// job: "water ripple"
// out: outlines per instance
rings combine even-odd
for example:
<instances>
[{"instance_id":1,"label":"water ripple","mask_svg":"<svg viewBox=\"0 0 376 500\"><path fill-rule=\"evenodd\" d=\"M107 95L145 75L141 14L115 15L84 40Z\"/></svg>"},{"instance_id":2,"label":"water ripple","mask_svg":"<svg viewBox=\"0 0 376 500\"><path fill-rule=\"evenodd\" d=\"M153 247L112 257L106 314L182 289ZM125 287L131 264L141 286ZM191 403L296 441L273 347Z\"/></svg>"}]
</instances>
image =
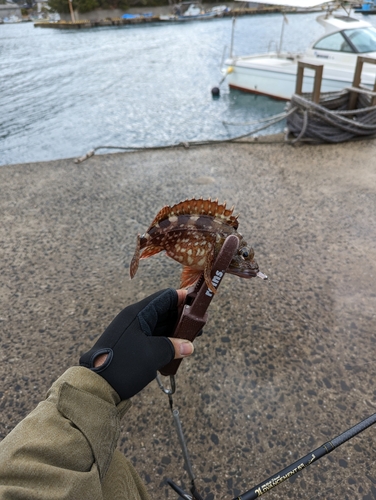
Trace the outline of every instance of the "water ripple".
<instances>
[{"instance_id":1,"label":"water ripple","mask_svg":"<svg viewBox=\"0 0 376 500\"><path fill-rule=\"evenodd\" d=\"M212 100L210 90L221 78L219 67L225 45L229 46L232 21L228 18L209 22L137 27L102 28L76 31L63 31L35 28L29 23L0 26L0 165L78 156L102 143L130 146L145 146L176 143L182 141L225 138L232 134L240 134L248 131L243 126L230 131L222 124L223 120L245 122L282 112L284 104L265 98L229 91L224 83L220 100ZM237 19L235 50L238 54L261 52L267 50L270 40L279 40L281 15L264 15ZM284 49L303 48L308 41L305 32L312 23L312 42L321 32L321 27L312 22L316 14L290 16L290 26L286 31ZM269 129L265 133L281 130L281 124Z\"/></svg>"}]
</instances>

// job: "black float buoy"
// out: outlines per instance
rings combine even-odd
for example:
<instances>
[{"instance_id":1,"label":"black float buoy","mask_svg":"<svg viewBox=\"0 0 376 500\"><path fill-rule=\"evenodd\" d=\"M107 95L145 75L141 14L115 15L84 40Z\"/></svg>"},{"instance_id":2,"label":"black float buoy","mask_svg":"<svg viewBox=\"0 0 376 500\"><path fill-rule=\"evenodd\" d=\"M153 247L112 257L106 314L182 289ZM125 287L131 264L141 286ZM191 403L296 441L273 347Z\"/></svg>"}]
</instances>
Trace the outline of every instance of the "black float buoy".
<instances>
[{"instance_id":1,"label":"black float buoy","mask_svg":"<svg viewBox=\"0 0 376 500\"><path fill-rule=\"evenodd\" d=\"M219 87L213 87L211 90L212 96L215 97L219 97L220 95L220 91Z\"/></svg>"}]
</instances>

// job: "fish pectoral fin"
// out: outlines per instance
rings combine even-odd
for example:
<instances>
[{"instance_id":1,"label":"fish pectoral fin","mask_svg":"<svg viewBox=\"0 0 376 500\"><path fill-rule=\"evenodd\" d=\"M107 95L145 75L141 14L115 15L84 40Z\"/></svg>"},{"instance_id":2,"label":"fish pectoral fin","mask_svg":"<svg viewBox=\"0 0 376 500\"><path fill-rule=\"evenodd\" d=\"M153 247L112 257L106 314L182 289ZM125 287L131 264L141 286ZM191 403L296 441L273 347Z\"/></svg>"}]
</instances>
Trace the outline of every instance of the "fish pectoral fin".
<instances>
[{"instance_id":1,"label":"fish pectoral fin","mask_svg":"<svg viewBox=\"0 0 376 500\"><path fill-rule=\"evenodd\" d=\"M201 276L202 275L202 271L201 270L193 269L192 268L188 266L184 266L183 269L181 276L180 285L181 288L186 288L195 284Z\"/></svg>"},{"instance_id":2,"label":"fish pectoral fin","mask_svg":"<svg viewBox=\"0 0 376 500\"><path fill-rule=\"evenodd\" d=\"M140 234L138 234L137 238L136 247L130 266L130 277L132 280L137 271L139 263L140 257Z\"/></svg>"},{"instance_id":3,"label":"fish pectoral fin","mask_svg":"<svg viewBox=\"0 0 376 500\"><path fill-rule=\"evenodd\" d=\"M212 283L211 272L213 264L213 255L209 255L205 263L204 274L205 282L207 286L213 293L214 294L216 293L216 289L213 285Z\"/></svg>"},{"instance_id":4,"label":"fish pectoral fin","mask_svg":"<svg viewBox=\"0 0 376 500\"><path fill-rule=\"evenodd\" d=\"M130 266L130 274L131 280L135 275L139 265L139 260L147 258L160 252L163 248L155 245L151 245L143 249L141 255L141 238L139 234L137 237L137 242L136 247Z\"/></svg>"},{"instance_id":5,"label":"fish pectoral fin","mask_svg":"<svg viewBox=\"0 0 376 500\"><path fill-rule=\"evenodd\" d=\"M144 259L152 256L162 251L163 249L162 247L154 245L149 245L151 246L146 247L142 252L140 259Z\"/></svg>"}]
</instances>

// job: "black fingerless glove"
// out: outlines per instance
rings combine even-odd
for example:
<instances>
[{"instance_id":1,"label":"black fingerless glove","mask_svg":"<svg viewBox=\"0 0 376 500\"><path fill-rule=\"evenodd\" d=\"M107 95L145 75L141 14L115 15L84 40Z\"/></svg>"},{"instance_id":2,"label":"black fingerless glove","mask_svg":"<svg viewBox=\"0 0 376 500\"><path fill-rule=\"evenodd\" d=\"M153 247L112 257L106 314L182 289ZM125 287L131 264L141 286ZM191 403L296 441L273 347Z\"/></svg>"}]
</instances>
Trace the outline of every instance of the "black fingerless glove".
<instances>
[{"instance_id":1,"label":"black fingerless glove","mask_svg":"<svg viewBox=\"0 0 376 500\"><path fill-rule=\"evenodd\" d=\"M135 395L147 385L156 377L157 371L169 363L174 357L175 353L173 345L166 337L172 335L178 318L178 296L175 289L166 289L150 296L135 304L128 306L116 317L91 349L80 357L80 365L88 368L102 376L113 388L122 400L127 399ZM106 361L100 367L94 368L94 360L102 353L108 354Z\"/></svg>"}]
</instances>

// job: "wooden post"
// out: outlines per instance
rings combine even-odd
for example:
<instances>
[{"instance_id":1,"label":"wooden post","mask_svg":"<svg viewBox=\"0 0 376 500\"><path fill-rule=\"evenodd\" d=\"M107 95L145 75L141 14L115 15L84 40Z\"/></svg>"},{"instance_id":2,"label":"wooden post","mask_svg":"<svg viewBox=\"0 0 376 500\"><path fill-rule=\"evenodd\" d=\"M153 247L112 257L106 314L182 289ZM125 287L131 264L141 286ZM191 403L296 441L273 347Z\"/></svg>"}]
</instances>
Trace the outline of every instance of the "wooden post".
<instances>
[{"instance_id":1,"label":"wooden post","mask_svg":"<svg viewBox=\"0 0 376 500\"><path fill-rule=\"evenodd\" d=\"M72 23L75 23L75 18L73 9L72 4L72 0L68 0L69 6L71 17Z\"/></svg>"},{"instance_id":2,"label":"wooden post","mask_svg":"<svg viewBox=\"0 0 376 500\"><path fill-rule=\"evenodd\" d=\"M304 68L312 69L315 73L314 79L314 83L312 95L312 101L319 104L320 98L321 87L323 70L323 65L319 65L306 63L298 60L298 69L297 73L295 93L301 96L302 92L304 73Z\"/></svg>"},{"instance_id":3,"label":"wooden post","mask_svg":"<svg viewBox=\"0 0 376 500\"><path fill-rule=\"evenodd\" d=\"M359 92L355 90L361 88L361 76L363 68L364 63L372 64L376 64L376 59L362 56L358 56L352 85L353 89L350 94L348 110L352 110L356 108L357 101ZM376 105L376 98L374 95L371 100L371 106ZM376 92L376 80L373 88L373 92Z\"/></svg>"},{"instance_id":4,"label":"wooden post","mask_svg":"<svg viewBox=\"0 0 376 500\"><path fill-rule=\"evenodd\" d=\"M234 38L235 26L236 20L235 15L232 19L232 26L231 37L230 54L231 59L233 56Z\"/></svg>"}]
</instances>

